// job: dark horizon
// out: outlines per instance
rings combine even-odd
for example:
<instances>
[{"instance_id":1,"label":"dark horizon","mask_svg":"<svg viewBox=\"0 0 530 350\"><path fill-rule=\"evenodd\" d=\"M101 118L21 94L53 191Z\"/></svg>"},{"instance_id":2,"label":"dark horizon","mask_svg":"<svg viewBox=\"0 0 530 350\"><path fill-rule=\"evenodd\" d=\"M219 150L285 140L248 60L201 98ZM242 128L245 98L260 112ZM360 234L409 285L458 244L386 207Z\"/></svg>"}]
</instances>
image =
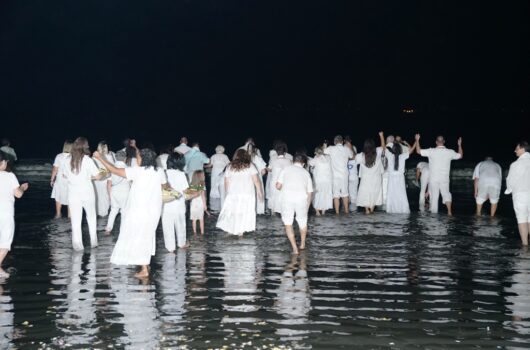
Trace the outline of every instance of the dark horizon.
<instances>
[{"instance_id":1,"label":"dark horizon","mask_svg":"<svg viewBox=\"0 0 530 350\"><path fill-rule=\"evenodd\" d=\"M21 157L52 157L60 151L63 139L87 136L93 147L103 138L118 148L121 139L128 136L159 145L176 142L183 135L200 142L207 153L212 153L216 144L223 143L229 151L241 145L248 136L254 136L263 152L268 150L273 139L284 139L292 150L304 145L311 154L315 146L339 133L352 136L358 148L366 137L376 138L379 129L391 134L400 134L410 142L416 132L422 133L422 147L432 146L437 133L446 136L449 147L455 147L458 135L464 138L465 159L476 161L488 155L510 161L516 141L529 138L530 78L528 42L530 38L530 2L518 1L503 4L475 1L463 3L452 1L434 3L382 1L378 3L270 2L264 3L197 1L156 2L128 1L77 3L62 1L52 3L4 1L0 6L0 115L3 121L0 136L10 138ZM416 110L413 114L402 113L409 108Z\"/></svg>"}]
</instances>

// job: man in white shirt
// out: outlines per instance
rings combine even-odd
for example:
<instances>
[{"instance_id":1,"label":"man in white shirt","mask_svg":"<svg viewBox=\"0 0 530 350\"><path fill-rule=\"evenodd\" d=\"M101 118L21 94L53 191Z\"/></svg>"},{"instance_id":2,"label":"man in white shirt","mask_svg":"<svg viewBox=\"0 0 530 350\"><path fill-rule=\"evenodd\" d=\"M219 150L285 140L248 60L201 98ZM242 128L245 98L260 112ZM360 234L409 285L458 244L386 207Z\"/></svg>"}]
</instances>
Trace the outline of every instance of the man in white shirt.
<instances>
[{"instance_id":1,"label":"man in white shirt","mask_svg":"<svg viewBox=\"0 0 530 350\"><path fill-rule=\"evenodd\" d=\"M181 154L181 155L185 155L187 152L191 150L191 148L186 144L188 144L188 140L186 137L182 137L180 140L180 145L176 147L175 146L174 152L177 152Z\"/></svg>"},{"instance_id":2,"label":"man in white shirt","mask_svg":"<svg viewBox=\"0 0 530 350\"><path fill-rule=\"evenodd\" d=\"M428 192L427 192L430 174L429 169L429 164L426 162L418 162L416 169L416 180L420 185L419 206L419 210L423 212L425 210L426 198L426 193L428 197Z\"/></svg>"},{"instance_id":3,"label":"man in white shirt","mask_svg":"<svg viewBox=\"0 0 530 350\"><path fill-rule=\"evenodd\" d=\"M417 153L424 157L428 157L430 174L429 182L430 210L433 214L438 212L438 200L441 193L443 202L446 206L448 211L448 215L452 217L452 196L449 190L451 161L463 158L462 138L458 138L458 153L445 147L445 140L443 136L438 136L436 139L436 148L431 148L422 150L420 146L420 135L416 133Z\"/></svg>"},{"instance_id":4,"label":"man in white shirt","mask_svg":"<svg viewBox=\"0 0 530 350\"><path fill-rule=\"evenodd\" d=\"M10 146L10 142L9 140L4 138L3 140L2 138L2 146L0 147L0 151L4 152L9 158L9 159L11 162L15 162L18 160L17 157L15 150L11 147Z\"/></svg>"},{"instance_id":5,"label":"man in white shirt","mask_svg":"<svg viewBox=\"0 0 530 350\"><path fill-rule=\"evenodd\" d=\"M528 238L530 230L530 149L530 145L525 140L517 144L515 152L518 158L516 161L511 164L506 181L507 188L504 194L512 194L513 204L517 219L519 231L522 243L524 246L528 246Z\"/></svg>"},{"instance_id":6,"label":"man in white shirt","mask_svg":"<svg viewBox=\"0 0 530 350\"><path fill-rule=\"evenodd\" d=\"M491 207L490 212L491 217L495 216L500 196L502 180L502 169L498 163L494 162L491 157L487 157L484 161L481 162L475 167L473 175L474 185L474 196L476 200L476 215L481 216L482 207L485 201L489 199Z\"/></svg>"},{"instance_id":7,"label":"man in white shirt","mask_svg":"<svg viewBox=\"0 0 530 350\"><path fill-rule=\"evenodd\" d=\"M340 134L334 137L334 146L326 147L323 154L329 155L331 160L332 172L333 179L332 180L333 196L334 208L337 215L340 213L340 199L342 199L344 213L349 213L349 199L348 180L349 176L348 169L348 161L354 157L353 152L350 148L343 146L343 138Z\"/></svg>"},{"instance_id":8,"label":"man in white shirt","mask_svg":"<svg viewBox=\"0 0 530 350\"><path fill-rule=\"evenodd\" d=\"M301 239L300 250L305 249L305 244L307 233L307 226L308 210L312 199L313 187L311 177L308 171L304 168L307 158L301 154L296 154L294 158L294 164L283 169L280 174L275 187L280 191L282 207L281 216L286 229L286 233L292 247L293 254L298 254L299 252L294 234L293 223L295 216L300 230Z\"/></svg>"}]
</instances>

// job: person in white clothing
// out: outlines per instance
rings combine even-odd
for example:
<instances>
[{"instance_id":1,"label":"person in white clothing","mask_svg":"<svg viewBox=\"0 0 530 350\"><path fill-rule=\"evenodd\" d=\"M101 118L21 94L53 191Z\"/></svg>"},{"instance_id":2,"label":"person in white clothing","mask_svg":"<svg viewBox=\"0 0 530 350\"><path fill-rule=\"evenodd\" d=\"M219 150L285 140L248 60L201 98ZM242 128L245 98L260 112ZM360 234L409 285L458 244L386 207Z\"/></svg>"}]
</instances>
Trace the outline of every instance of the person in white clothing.
<instances>
[{"instance_id":1,"label":"person in white clothing","mask_svg":"<svg viewBox=\"0 0 530 350\"><path fill-rule=\"evenodd\" d=\"M0 278L6 278L10 275L2 268L2 264L7 254L11 250L11 246L15 231L14 210L14 206L15 198L21 198L28 187L27 183L20 185L15 175L7 170L8 168L8 162L12 159L2 151L0 151Z\"/></svg>"},{"instance_id":2,"label":"person in white clothing","mask_svg":"<svg viewBox=\"0 0 530 350\"><path fill-rule=\"evenodd\" d=\"M174 152L177 152L183 155L184 155L189 151L192 149L188 146L188 140L186 137L182 137L180 140L180 142L179 146L175 147Z\"/></svg>"},{"instance_id":3,"label":"person in white clothing","mask_svg":"<svg viewBox=\"0 0 530 350\"><path fill-rule=\"evenodd\" d=\"M70 154L63 163L61 171L68 184L68 200L71 217L72 235L72 244L74 250L84 250L82 239L82 218L83 210L85 211L88 224L91 244L92 247L97 247L98 243L97 234L96 201L94 186L92 181L101 179L104 175L100 171L96 165L95 161L89 157L90 152L87 139L83 137L78 137L73 144Z\"/></svg>"},{"instance_id":4,"label":"person in white clothing","mask_svg":"<svg viewBox=\"0 0 530 350\"><path fill-rule=\"evenodd\" d=\"M259 149L256 146L253 138L249 137L246 141L244 145L238 148L238 149L242 149L250 153L251 152L255 153L256 154L260 157L261 157L261 153Z\"/></svg>"},{"instance_id":5,"label":"person in white clothing","mask_svg":"<svg viewBox=\"0 0 530 350\"><path fill-rule=\"evenodd\" d=\"M149 274L148 266L151 260L151 256L155 254L156 242L156 231L162 212L162 189L167 183L163 170L156 167L156 153L150 149L142 149L138 156L140 167L117 168L96 151L93 156L102 162L105 167L113 174L127 179L132 182L125 210L126 214L121 224L119 236L110 259L111 263L118 265L141 265L141 270L134 275L138 278L147 278Z\"/></svg>"},{"instance_id":6,"label":"person in white clothing","mask_svg":"<svg viewBox=\"0 0 530 350\"><path fill-rule=\"evenodd\" d=\"M332 176L331 162L328 155L324 155L323 147L317 147L315 150L315 157L308 162L313 175L314 187L313 205L317 216L324 215L327 210L333 208Z\"/></svg>"},{"instance_id":7,"label":"person in white clothing","mask_svg":"<svg viewBox=\"0 0 530 350\"><path fill-rule=\"evenodd\" d=\"M334 139L334 146L332 146L325 148L324 153L330 156L332 169L333 183L333 198L335 211L337 215L340 213L340 201L342 201L344 213L349 213L349 202L348 179L349 176L348 171L348 161L354 157L353 152L351 149L343 145L343 139L341 135L337 135Z\"/></svg>"},{"instance_id":8,"label":"person in white clothing","mask_svg":"<svg viewBox=\"0 0 530 350\"><path fill-rule=\"evenodd\" d=\"M280 194L275 185L280 174L282 169L292 164L292 161L286 158L287 146L284 142L280 141L276 145L276 152L278 156L273 159L269 161L268 168L269 176L271 176L271 183L275 186L271 186L270 193L270 198L267 203L272 215L276 213L281 213L281 199Z\"/></svg>"},{"instance_id":9,"label":"person in white clothing","mask_svg":"<svg viewBox=\"0 0 530 350\"><path fill-rule=\"evenodd\" d=\"M500 196L502 181L502 168L498 163L494 162L491 157L487 157L484 161L481 162L475 167L473 175L474 185L474 196L476 200L476 215L480 217L484 202L489 199L491 207L490 212L491 217L495 216Z\"/></svg>"},{"instance_id":10,"label":"person in white clothing","mask_svg":"<svg viewBox=\"0 0 530 350\"><path fill-rule=\"evenodd\" d=\"M261 192L264 193L265 189L263 181L263 177L267 172L267 165L263 159L258 152L259 151L253 144L249 144L247 152L250 154L252 162L256 168L258 172L258 177L260 181L262 189ZM260 215L265 214L265 201L256 201L256 214Z\"/></svg>"},{"instance_id":11,"label":"person in white clothing","mask_svg":"<svg viewBox=\"0 0 530 350\"><path fill-rule=\"evenodd\" d=\"M1 141L2 146L0 147L0 151L4 152L4 153L7 157L8 160L12 163L16 162L18 159L15 150L11 146L10 140L5 138Z\"/></svg>"},{"instance_id":12,"label":"person in white clothing","mask_svg":"<svg viewBox=\"0 0 530 350\"><path fill-rule=\"evenodd\" d=\"M307 230L308 210L312 199L313 187L311 177L308 171L304 169L306 162L306 157L301 154L296 154L294 158L294 164L283 169L280 174L276 183L276 187L281 193L282 210L281 213L287 236L291 244L293 254L298 254L300 250L305 249ZM300 247L297 246L293 228L293 224L295 217L299 227L301 239Z\"/></svg>"},{"instance_id":13,"label":"person in white clothing","mask_svg":"<svg viewBox=\"0 0 530 350\"><path fill-rule=\"evenodd\" d=\"M174 147L172 145L168 145L160 150L160 152L157 158L157 167L163 169L163 170L167 170L167 160L169 156L173 151Z\"/></svg>"},{"instance_id":14,"label":"person in white clothing","mask_svg":"<svg viewBox=\"0 0 530 350\"><path fill-rule=\"evenodd\" d=\"M54 160L52 170L50 182L50 186L52 187L52 191L51 198L55 200L55 208L56 210L55 219L59 219L62 215L61 210L63 205L68 206L68 186L66 181L60 169L62 168L62 164L67 158L70 152L72 146L72 142L67 140L63 145L63 152L57 155Z\"/></svg>"},{"instance_id":15,"label":"person in white clothing","mask_svg":"<svg viewBox=\"0 0 530 350\"><path fill-rule=\"evenodd\" d=\"M371 214L375 211L375 206L379 206L383 204L382 195L382 177L384 170L382 162L382 156L384 152L385 142L383 132L379 132L380 147L375 147L375 142L371 139L365 140L362 152L356 155L356 161L360 167L359 173L360 181L357 199L357 206L365 208L365 214Z\"/></svg>"},{"instance_id":16,"label":"person in white clothing","mask_svg":"<svg viewBox=\"0 0 530 350\"><path fill-rule=\"evenodd\" d=\"M210 214L207 208L206 194L205 175L204 170L196 170L191 177L190 185L194 188L200 187L205 189L197 191L199 195L191 200L190 205L190 219L192 222L192 228L194 235L198 232L196 226L198 220L201 235L204 235L205 229L204 220L204 216L205 212L209 217Z\"/></svg>"},{"instance_id":17,"label":"person in white clothing","mask_svg":"<svg viewBox=\"0 0 530 350\"><path fill-rule=\"evenodd\" d=\"M252 164L250 156L246 150L238 149L235 154L232 161L225 171L225 184L226 196L216 226L229 234L242 236L246 232L250 232L256 230L256 200L263 201L264 199L256 167Z\"/></svg>"},{"instance_id":18,"label":"person in white clothing","mask_svg":"<svg viewBox=\"0 0 530 350\"><path fill-rule=\"evenodd\" d=\"M186 236L186 208L184 191L189 187L188 181L185 172L184 174L185 161L182 155L178 152L174 152L168 157L167 164L168 168L166 172L168 184L174 190L183 194L179 199L163 204L162 225L164 237L164 242L166 249L170 252L175 252L177 246L182 249L188 247ZM176 234L177 241L175 245L175 235Z\"/></svg>"},{"instance_id":19,"label":"person in white clothing","mask_svg":"<svg viewBox=\"0 0 530 350\"><path fill-rule=\"evenodd\" d=\"M431 213L438 213L438 203L440 194L441 194L443 202L447 207L448 215L452 217L452 196L449 190L451 161L461 159L463 158L462 138L459 138L457 142L458 146L458 152L445 148L445 140L443 136L438 136L436 139L436 148L425 149L421 149L420 142L420 134L416 134L416 149L417 153L424 157L428 157L430 173L429 185L430 209Z\"/></svg>"},{"instance_id":20,"label":"person in white clothing","mask_svg":"<svg viewBox=\"0 0 530 350\"><path fill-rule=\"evenodd\" d=\"M388 186L388 163L386 159L386 153L390 153L388 152L385 153L383 153L384 158L383 156L382 160L384 160L383 164L384 168L384 171L382 177L382 195L383 207L386 211L387 194ZM393 147L395 139L394 135L390 135L386 137L385 150L389 150Z\"/></svg>"},{"instance_id":21,"label":"person in white clothing","mask_svg":"<svg viewBox=\"0 0 530 350\"><path fill-rule=\"evenodd\" d=\"M269 173L266 178L265 189L265 197L267 201L269 201L271 196L271 188L276 187L272 183L272 177L270 173ZM274 140L273 143L273 147L274 148L269 151L269 165L273 160L273 159L277 158L278 154L277 155L276 149L277 145L283 141L278 140ZM293 158L291 154L287 153L285 153L285 158L291 160L292 163Z\"/></svg>"},{"instance_id":22,"label":"person in white clothing","mask_svg":"<svg viewBox=\"0 0 530 350\"><path fill-rule=\"evenodd\" d=\"M353 153L353 158L348 161L348 189L349 195L350 211L355 212L357 211L357 198L359 182L358 169L358 165L355 159L357 152L357 148L353 145L349 136L345 136L345 146L351 149Z\"/></svg>"},{"instance_id":23,"label":"person in white clothing","mask_svg":"<svg viewBox=\"0 0 530 350\"><path fill-rule=\"evenodd\" d=\"M108 215L110 207L110 194L109 189L107 185L107 178L102 178L104 179L94 181L94 184L96 196L96 208L98 216L102 217L106 217ZM104 155L107 159L113 163L115 163L115 157L114 153L109 150L106 141L100 141L97 146L97 150L100 154ZM97 160L95 161L99 169L104 169L103 165Z\"/></svg>"},{"instance_id":24,"label":"person in white clothing","mask_svg":"<svg viewBox=\"0 0 530 350\"><path fill-rule=\"evenodd\" d=\"M512 194L513 205L517 220L520 237L523 245L528 246L528 238L530 231L530 149L530 145L525 140L516 144L515 153L518 158L516 161L511 164L506 181L507 188L505 192L507 194Z\"/></svg>"},{"instance_id":25,"label":"person in white clothing","mask_svg":"<svg viewBox=\"0 0 530 350\"><path fill-rule=\"evenodd\" d=\"M430 175L429 166L429 162L419 162L416 167L416 181L419 182L420 191L419 200L419 210L423 212L426 206L426 198L428 198L428 186Z\"/></svg>"},{"instance_id":26,"label":"person in white clothing","mask_svg":"<svg viewBox=\"0 0 530 350\"><path fill-rule=\"evenodd\" d=\"M219 211L221 208L221 194L222 176L225 168L230 162L228 155L224 154L225 150L224 146L218 145L215 149L216 154L210 157L210 163L212 166L211 172L210 191L209 197L210 201L210 209L213 211Z\"/></svg>"},{"instance_id":27,"label":"person in white clothing","mask_svg":"<svg viewBox=\"0 0 530 350\"><path fill-rule=\"evenodd\" d=\"M124 211L125 209L130 189L130 182L124 178L113 174L107 181L108 191L110 194L111 204L111 208L107 223L105 230L105 234L109 235L113 229L115 219L119 213L121 213L122 221L125 215ZM125 163L126 155L124 152L120 151L116 153L114 166L117 168L124 169L127 167Z\"/></svg>"}]
</instances>

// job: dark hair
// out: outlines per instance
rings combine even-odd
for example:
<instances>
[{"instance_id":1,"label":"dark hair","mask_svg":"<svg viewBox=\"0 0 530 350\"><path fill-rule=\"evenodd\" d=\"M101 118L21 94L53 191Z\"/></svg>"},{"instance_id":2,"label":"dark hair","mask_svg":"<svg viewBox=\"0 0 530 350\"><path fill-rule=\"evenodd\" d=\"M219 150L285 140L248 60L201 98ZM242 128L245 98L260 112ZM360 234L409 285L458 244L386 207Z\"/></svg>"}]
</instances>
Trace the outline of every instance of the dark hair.
<instances>
[{"instance_id":1,"label":"dark hair","mask_svg":"<svg viewBox=\"0 0 530 350\"><path fill-rule=\"evenodd\" d=\"M352 143L352 140L350 136L348 135L347 134L344 138L344 142Z\"/></svg>"},{"instance_id":2,"label":"dark hair","mask_svg":"<svg viewBox=\"0 0 530 350\"><path fill-rule=\"evenodd\" d=\"M521 141L517 143L517 147L518 146L521 148L525 149L526 152L530 152L530 146L528 142L526 141Z\"/></svg>"},{"instance_id":3,"label":"dark hair","mask_svg":"<svg viewBox=\"0 0 530 350\"><path fill-rule=\"evenodd\" d=\"M2 151L0 151L0 162L5 161L6 161L6 167L5 171L10 172L12 172L11 163L11 159L9 155Z\"/></svg>"},{"instance_id":4,"label":"dark hair","mask_svg":"<svg viewBox=\"0 0 530 350\"><path fill-rule=\"evenodd\" d=\"M233 157L232 161L230 164L230 169L236 171L240 171L250 167L251 163L251 158L249 154L246 150L242 149L238 149L235 153Z\"/></svg>"},{"instance_id":5,"label":"dark hair","mask_svg":"<svg viewBox=\"0 0 530 350\"><path fill-rule=\"evenodd\" d=\"M126 158L125 162L127 166L131 166L132 164L132 159L135 158L136 158L136 149L130 145L125 148Z\"/></svg>"},{"instance_id":6,"label":"dark hair","mask_svg":"<svg viewBox=\"0 0 530 350\"><path fill-rule=\"evenodd\" d=\"M1 142L2 146L10 146L10 140L6 138L3 138Z\"/></svg>"},{"instance_id":7,"label":"dark hair","mask_svg":"<svg viewBox=\"0 0 530 350\"><path fill-rule=\"evenodd\" d=\"M156 150L153 143L149 141L146 141L142 143L142 150L145 149L150 149L152 151L156 154Z\"/></svg>"},{"instance_id":8,"label":"dark hair","mask_svg":"<svg viewBox=\"0 0 530 350\"><path fill-rule=\"evenodd\" d=\"M340 144L344 142L344 140L342 136L340 135L336 135L334 138L334 144Z\"/></svg>"},{"instance_id":9,"label":"dark hair","mask_svg":"<svg viewBox=\"0 0 530 350\"><path fill-rule=\"evenodd\" d=\"M275 146L274 148L278 155L283 155L287 153L288 151L288 149L286 143L282 141L278 141Z\"/></svg>"},{"instance_id":10,"label":"dark hair","mask_svg":"<svg viewBox=\"0 0 530 350\"><path fill-rule=\"evenodd\" d=\"M153 167L155 171L156 169L157 171L157 165L156 161L157 155L154 151L148 148L144 148L140 151L141 159L141 163L140 165L145 168Z\"/></svg>"},{"instance_id":11,"label":"dark hair","mask_svg":"<svg viewBox=\"0 0 530 350\"><path fill-rule=\"evenodd\" d=\"M392 147L390 151L394 156L394 170L396 170L397 171L399 167L399 157L402 153L402 147L398 142L394 142Z\"/></svg>"},{"instance_id":12,"label":"dark hair","mask_svg":"<svg viewBox=\"0 0 530 350\"><path fill-rule=\"evenodd\" d=\"M363 150L365 161L365 163L366 167L370 168L374 166L375 162L376 162L377 154L375 143L373 139L366 139L364 143Z\"/></svg>"},{"instance_id":13,"label":"dark hair","mask_svg":"<svg viewBox=\"0 0 530 350\"><path fill-rule=\"evenodd\" d=\"M123 144L124 148L128 147L130 144L131 139L130 138L126 138L123 140Z\"/></svg>"},{"instance_id":14,"label":"dark hair","mask_svg":"<svg viewBox=\"0 0 530 350\"><path fill-rule=\"evenodd\" d=\"M177 152L174 152L170 153L167 159L167 168L170 169L174 169L178 170L183 171L186 164L184 157L184 156Z\"/></svg>"},{"instance_id":15,"label":"dark hair","mask_svg":"<svg viewBox=\"0 0 530 350\"><path fill-rule=\"evenodd\" d=\"M70 152L71 158L71 169L75 174L79 173L81 166L82 160L85 155L90 155L88 140L84 137L78 137L72 145L72 148Z\"/></svg>"},{"instance_id":16,"label":"dark hair","mask_svg":"<svg viewBox=\"0 0 530 350\"><path fill-rule=\"evenodd\" d=\"M200 146L199 142L193 142L192 145L192 147L200 147Z\"/></svg>"},{"instance_id":17,"label":"dark hair","mask_svg":"<svg viewBox=\"0 0 530 350\"><path fill-rule=\"evenodd\" d=\"M169 144L170 145L165 145L164 147L160 148L160 150L159 154L169 154L173 153L173 149L174 149L173 145Z\"/></svg>"},{"instance_id":18,"label":"dark hair","mask_svg":"<svg viewBox=\"0 0 530 350\"><path fill-rule=\"evenodd\" d=\"M296 162L301 163L301 164L306 165L307 161L307 157L304 153L299 152L295 154L293 159L295 163Z\"/></svg>"}]
</instances>

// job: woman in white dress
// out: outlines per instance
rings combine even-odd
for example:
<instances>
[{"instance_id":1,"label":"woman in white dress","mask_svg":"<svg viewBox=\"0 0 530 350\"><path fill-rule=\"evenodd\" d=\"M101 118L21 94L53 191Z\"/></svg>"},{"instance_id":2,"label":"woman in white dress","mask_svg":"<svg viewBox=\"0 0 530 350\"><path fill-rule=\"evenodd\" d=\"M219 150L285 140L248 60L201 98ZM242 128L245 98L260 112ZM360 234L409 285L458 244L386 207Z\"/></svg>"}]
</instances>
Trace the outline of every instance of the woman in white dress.
<instances>
[{"instance_id":1,"label":"woman in white dress","mask_svg":"<svg viewBox=\"0 0 530 350\"><path fill-rule=\"evenodd\" d=\"M90 155L88 140L83 137L78 137L73 144L70 154L63 163L61 171L68 184L68 200L71 217L72 233L72 243L74 250L84 250L82 239L82 220L83 210L85 211L90 235L91 247L97 247L98 244L97 233L96 201L93 180L98 180L103 177L94 160L88 156Z\"/></svg>"},{"instance_id":2,"label":"woman in white dress","mask_svg":"<svg viewBox=\"0 0 530 350\"><path fill-rule=\"evenodd\" d=\"M218 145L215 150L216 154L210 158L210 162L212 166L211 173L210 192L209 196L210 202L210 209L213 211L219 211L221 208L221 195L222 175L226 166L230 163L228 156L224 154L225 150L224 146Z\"/></svg>"},{"instance_id":3,"label":"woman in white dress","mask_svg":"<svg viewBox=\"0 0 530 350\"><path fill-rule=\"evenodd\" d=\"M334 208L333 207L332 178L332 173L331 162L328 156L323 153L323 149L320 147L315 148L315 157L309 161L309 165L312 170L314 186L315 192L314 190L313 206L316 211L316 215L319 216L324 214L326 210Z\"/></svg>"},{"instance_id":4,"label":"woman in white dress","mask_svg":"<svg viewBox=\"0 0 530 350\"><path fill-rule=\"evenodd\" d=\"M11 250L11 246L15 231L15 222L14 218L15 208L15 198L21 198L28 187L27 183L20 185L16 177L12 172L8 171L9 156L0 151L0 278L5 278L10 277L8 273L2 269L2 264L7 254Z\"/></svg>"},{"instance_id":5,"label":"woman in white dress","mask_svg":"<svg viewBox=\"0 0 530 350\"><path fill-rule=\"evenodd\" d=\"M95 180L94 183L96 194L96 205L97 215L101 217L105 217L108 215L110 207L110 195L109 190L107 184L107 178L100 180ZM113 164L116 162L115 157L113 152L109 152L108 146L106 141L99 141L97 148L98 153L102 154L105 158ZM103 165L97 160L95 160L97 164L98 168L103 169Z\"/></svg>"},{"instance_id":6,"label":"woman in white dress","mask_svg":"<svg viewBox=\"0 0 530 350\"><path fill-rule=\"evenodd\" d=\"M416 148L416 144L412 147L408 148L406 152L403 152L403 148L400 143L394 142L392 147L386 151L387 155L388 163L387 167L388 179L386 211L388 213L408 214L410 211L406 190L405 175L405 163L409 156Z\"/></svg>"},{"instance_id":7,"label":"woman in white dress","mask_svg":"<svg viewBox=\"0 0 530 350\"><path fill-rule=\"evenodd\" d=\"M250 144L248 148L248 151L251 157L251 160L258 172L258 178L260 181L261 189L262 194L265 190L263 180L263 175L265 175L267 166L265 162L261 156L258 152L258 148L254 145ZM256 201L256 213L259 215L265 214L265 201Z\"/></svg>"},{"instance_id":8,"label":"woman in white dress","mask_svg":"<svg viewBox=\"0 0 530 350\"><path fill-rule=\"evenodd\" d=\"M162 212L162 188L166 181L164 172L156 167L156 153L149 149L142 149L140 154L136 157L140 166L121 169L115 167L96 151L93 156L101 161L106 168L113 174L123 177L132 182L126 207L126 214L120 228L120 233L110 260L114 265L141 265L141 270L134 275L139 278L145 278L149 276L148 264L150 264L151 256L155 254L156 231Z\"/></svg>"},{"instance_id":9,"label":"woman in white dress","mask_svg":"<svg viewBox=\"0 0 530 350\"><path fill-rule=\"evenodd\" d=\"M360 182L357 200L357 206L365 208L365 213L370 214L374 212L375 206L382 205L383 201L382 194L382 176L384 169L381 158L384 151L385 141L382 131L379 134L380 137L381 147L375 147L375 142L371 139L366 140L364 144L363 151L357 155L355 159L358 164L360 164Z\"/></svg>"},{"instance_id":10,"label":"woman in white dress","mask_svg":"<svg viewBox=\"0 0 530 350\"><path fill-rule=\"evenodd\" d=\"M61 213L62 205L68 206L68 188L66 180L60 170L64 161L66 160L70 152L72 146L72 142L67 140L63 145L63 153L57 154L53 163L52 171L51 176L50 183L52 190L51 198L55 200L55 206L56 210L55 219L61 218Z\"/></svg>"},{"instance_id":11,"label":"woman in white dress","mask_svg":"<svg viewBox=\"0 0 530 350\"><path fill-rule=\"evenodd\" d=\"M292 161L286 157L287 149L287 145L283 142L279 141L276 145L275 151L276 149L277 156L269 162L268 171L271 178L272 184L276 184L276 183L281 172L285 167L292 165ZM279 190L275 186L271 186L270 191L270 198L268 202L268 207L271 211L271 216L275 213L281 213L281 194Z\"/></svg>"},{"instance_id":12,"label":"woman in white dress","mask_svg":"<svg viewBox=\"0 0 530 350\"><path fill-rule=\"evenodd\" d=\"M219 217L216 226L230 234L242 236L244 232L250 232L255 230L256 224L256 192L258 201L263 201L263 194L256 167L252 164L250 156L245 150L239 149L236 152L232 161L225 171L225 183L226 197Z\"/></svg>"},{"instance_id":13,"label":"woman in white dress","mask_svg":"<svg viewBox=\"0 0 530 350\"><path fill-rule=\"evenodd\" d=\"M164 237L164 242L166 249L170 252L175 252L177 246L182 249L188 246L186 239L186 210L185 197L183 194L179 199L163 204L162 225ZM189 186L187 178L184 172L185 162L184 156L177 152L170 154L167 160L167 169L166 173L168 184L174 190L183 193ZM175 234L177 239L177 243L175 243Z\"/></svg>"}]
</instances>

